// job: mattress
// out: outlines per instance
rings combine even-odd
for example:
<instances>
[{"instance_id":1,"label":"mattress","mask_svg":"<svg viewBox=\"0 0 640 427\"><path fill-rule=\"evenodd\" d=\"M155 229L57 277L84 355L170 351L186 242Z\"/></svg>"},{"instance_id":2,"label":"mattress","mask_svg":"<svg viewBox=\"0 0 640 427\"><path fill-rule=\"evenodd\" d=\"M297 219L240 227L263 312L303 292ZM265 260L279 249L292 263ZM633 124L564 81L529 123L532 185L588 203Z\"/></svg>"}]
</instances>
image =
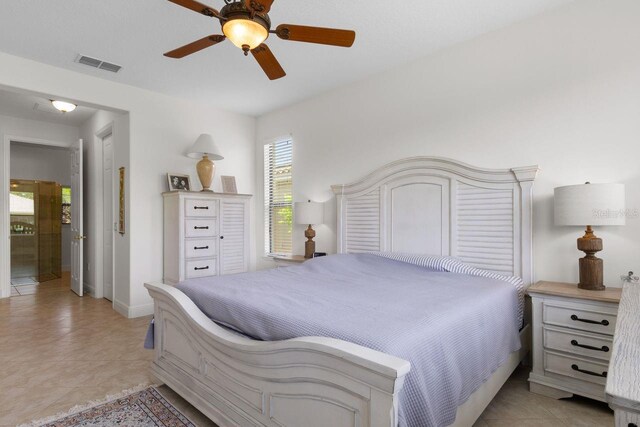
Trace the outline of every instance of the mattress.
<instances>
[{"instance_id":1,"label":"mattress","mask_svg":"<svg viewBox=\"0 0 640 427\"><path fill-rule=\"evenodd\" d=\"M298 266L227 276L187 280L177 285L212 320L255 339L274 341L309 336L322 336L344 340L408 360L412 366L399 397L399 425L415 427L444 426L453 423L457 409L512 353L520 348L519 331L523 293L521 281L469 268L453 258L408 256L381 254L352 254L316 258Z\"/></svg>"}]
</instances>

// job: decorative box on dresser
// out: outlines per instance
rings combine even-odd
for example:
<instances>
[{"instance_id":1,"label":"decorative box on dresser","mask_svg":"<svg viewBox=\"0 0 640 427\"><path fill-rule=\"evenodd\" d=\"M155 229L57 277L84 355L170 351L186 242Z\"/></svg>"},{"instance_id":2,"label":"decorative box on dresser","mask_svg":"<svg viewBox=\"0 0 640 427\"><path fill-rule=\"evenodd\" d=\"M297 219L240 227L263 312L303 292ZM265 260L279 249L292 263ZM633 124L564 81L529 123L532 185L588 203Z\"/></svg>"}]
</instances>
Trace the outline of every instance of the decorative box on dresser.
<instances>
[{"instance_id":1,"label":"decorative box on dresser","mask_svg":"<svg viewBox=\"0 0 640 427\"><path fill-rule=\"evenodd\" d=\"M615 427L640 427L640 284L632 283L626 283L621 297L608 378L607 377L606 391L607 401L615 413Z\"/></svg>"},{"instance_id":2,"label":"decorative box on dresser","mask_svg":"<svg viewBox=\"0 0 640 427\"><path fill-rule=\"evenodd\" d=\"M250 235L249 202L252 196L240 194L226 194L206 192L173 191L164 193L164 283L174 285L183 280L195 278L240 273L249 271Z\"/></svg>"},{"instance_id":3,"label":"decorative box on dresser","mask_svg":"<svg viewBox=\"0 0 640 427\"><path fill-rule=\"evenodd\" d=\"M529 385L532 392L555 398L569 397L576 394L605 402L605 385L607 378L613 338L621 292L621 288L608 288L603 291L593 291L581 290L575 284L551 282L538 282L527 291L532 300L533 332L533 368L529 378Z\"/></svg>"}]
</instances>

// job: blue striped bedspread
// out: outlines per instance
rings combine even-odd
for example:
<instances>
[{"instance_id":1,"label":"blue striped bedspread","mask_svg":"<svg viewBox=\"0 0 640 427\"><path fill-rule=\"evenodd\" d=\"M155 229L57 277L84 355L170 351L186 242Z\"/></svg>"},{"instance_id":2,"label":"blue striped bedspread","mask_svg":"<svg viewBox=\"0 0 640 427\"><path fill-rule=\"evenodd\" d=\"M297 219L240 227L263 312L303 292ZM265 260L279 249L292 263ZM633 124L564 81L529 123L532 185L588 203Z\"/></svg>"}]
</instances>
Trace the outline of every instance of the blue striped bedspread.
<instances>
[{"instance_id":1,"label":"blue striped bedspread","mask_svg":"<svg viewBox=\"0 0 640 427\"><path fill-rule=\"evenodd\" d=\"M390 254L351 254L316 258L298 266L268 270L231 276L187 280L177 286L212 320L256 339L273 341L308 336L322 336L344 340L408 360L412 366L399 397L399 426L404 427L446 426L454 421L457 408L515 351L520 348L519 329L521 324L524 288L520 279L500 276L470 267L453 258Z\"/></svg>"}]
</instances>

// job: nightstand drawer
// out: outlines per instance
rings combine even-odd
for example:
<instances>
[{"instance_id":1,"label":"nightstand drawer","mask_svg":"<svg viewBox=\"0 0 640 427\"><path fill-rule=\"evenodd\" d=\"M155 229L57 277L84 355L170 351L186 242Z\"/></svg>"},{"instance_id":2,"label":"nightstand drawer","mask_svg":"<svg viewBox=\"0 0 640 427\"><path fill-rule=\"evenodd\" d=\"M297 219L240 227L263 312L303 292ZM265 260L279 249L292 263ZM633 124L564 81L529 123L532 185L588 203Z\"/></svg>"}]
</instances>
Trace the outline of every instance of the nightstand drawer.
<instances>
[{"instance_id":1,"label":"nightstand drawer","mask_svg":"<svg viewBox=\"0 0 640 427\"><path fill-rule=\"evenodd\" d=\"M553 350L558 350L578 355L601 359L605 361L609 360L611 356L612 340L597 335L577 332L571 330L550 328L544 327L544 344L545 348Z\"/></svg>"},{"instance_id":2,"label":"nightstand drawer","mask_svg":"<svg viewBox=\"0 0 640 427\"><path fill-rule=\"evenodd\" d=\"M218 200L187 199L185 200L185 217L203 217L212 218L217 216L218 212Z\"/></svg>"},{"instance_id":3,"label":"nightstand drawer","mask_svg":"<svg viewBox=\"0 0 640 427\"><path fill-rule=\"evenodd\" d=\"M585 381L602 385L606 385L606 375L608 368L608 364L593 361L589 361L579 358L557 354L546 351L544 353L544 368L546 372L562 375Z\"/></svg>"},{"instance_id":4,"label":"nightstand drawer","mask_svg":"<svg viewBox=\"0 0 640 427\"><path fill-rule=\"evenodd\" d=\"M545 301L543 309L543 320L544 324L562 326L574 329L605 334L613 336L615 327L616 319L615 311L609 311L603 308L595 306L590 306L586 304L574 305L558 305Z\"/></svg>"},{"instance_id":5,"label":"nightstand drawer","mask_svg":"<svg viewBox=\"0 0 640 427\"><path fill-rule=\"evenodd\" d=\"M186 273L185 275L187 279L203 277L212 276L216 275L216 267L217 261L214 257L210 259L186 261Z\"/></svg>"}]
</instances>

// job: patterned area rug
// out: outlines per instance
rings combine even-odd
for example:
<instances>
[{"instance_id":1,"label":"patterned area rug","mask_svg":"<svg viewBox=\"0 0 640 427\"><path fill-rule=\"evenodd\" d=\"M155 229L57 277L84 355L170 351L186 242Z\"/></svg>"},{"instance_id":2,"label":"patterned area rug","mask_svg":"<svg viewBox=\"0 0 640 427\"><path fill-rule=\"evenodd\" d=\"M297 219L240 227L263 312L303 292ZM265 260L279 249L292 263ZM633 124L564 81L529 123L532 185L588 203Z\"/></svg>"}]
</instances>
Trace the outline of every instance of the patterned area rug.
<instances>
[{"instance_id":1,"label":"patterned area rug","mask_svg":"<svg viewBox=\"0 0 640 427\"><path fill-rule=\"evenodd\" d=\"M115 398L107 398L105 402L72 409L68 414L39 421L28 424L29 427L110 427L114 426L131 427L195 427L195 425L164 398L155 387L149 387L142 390Z\"/></svg>"}]
</instances>

